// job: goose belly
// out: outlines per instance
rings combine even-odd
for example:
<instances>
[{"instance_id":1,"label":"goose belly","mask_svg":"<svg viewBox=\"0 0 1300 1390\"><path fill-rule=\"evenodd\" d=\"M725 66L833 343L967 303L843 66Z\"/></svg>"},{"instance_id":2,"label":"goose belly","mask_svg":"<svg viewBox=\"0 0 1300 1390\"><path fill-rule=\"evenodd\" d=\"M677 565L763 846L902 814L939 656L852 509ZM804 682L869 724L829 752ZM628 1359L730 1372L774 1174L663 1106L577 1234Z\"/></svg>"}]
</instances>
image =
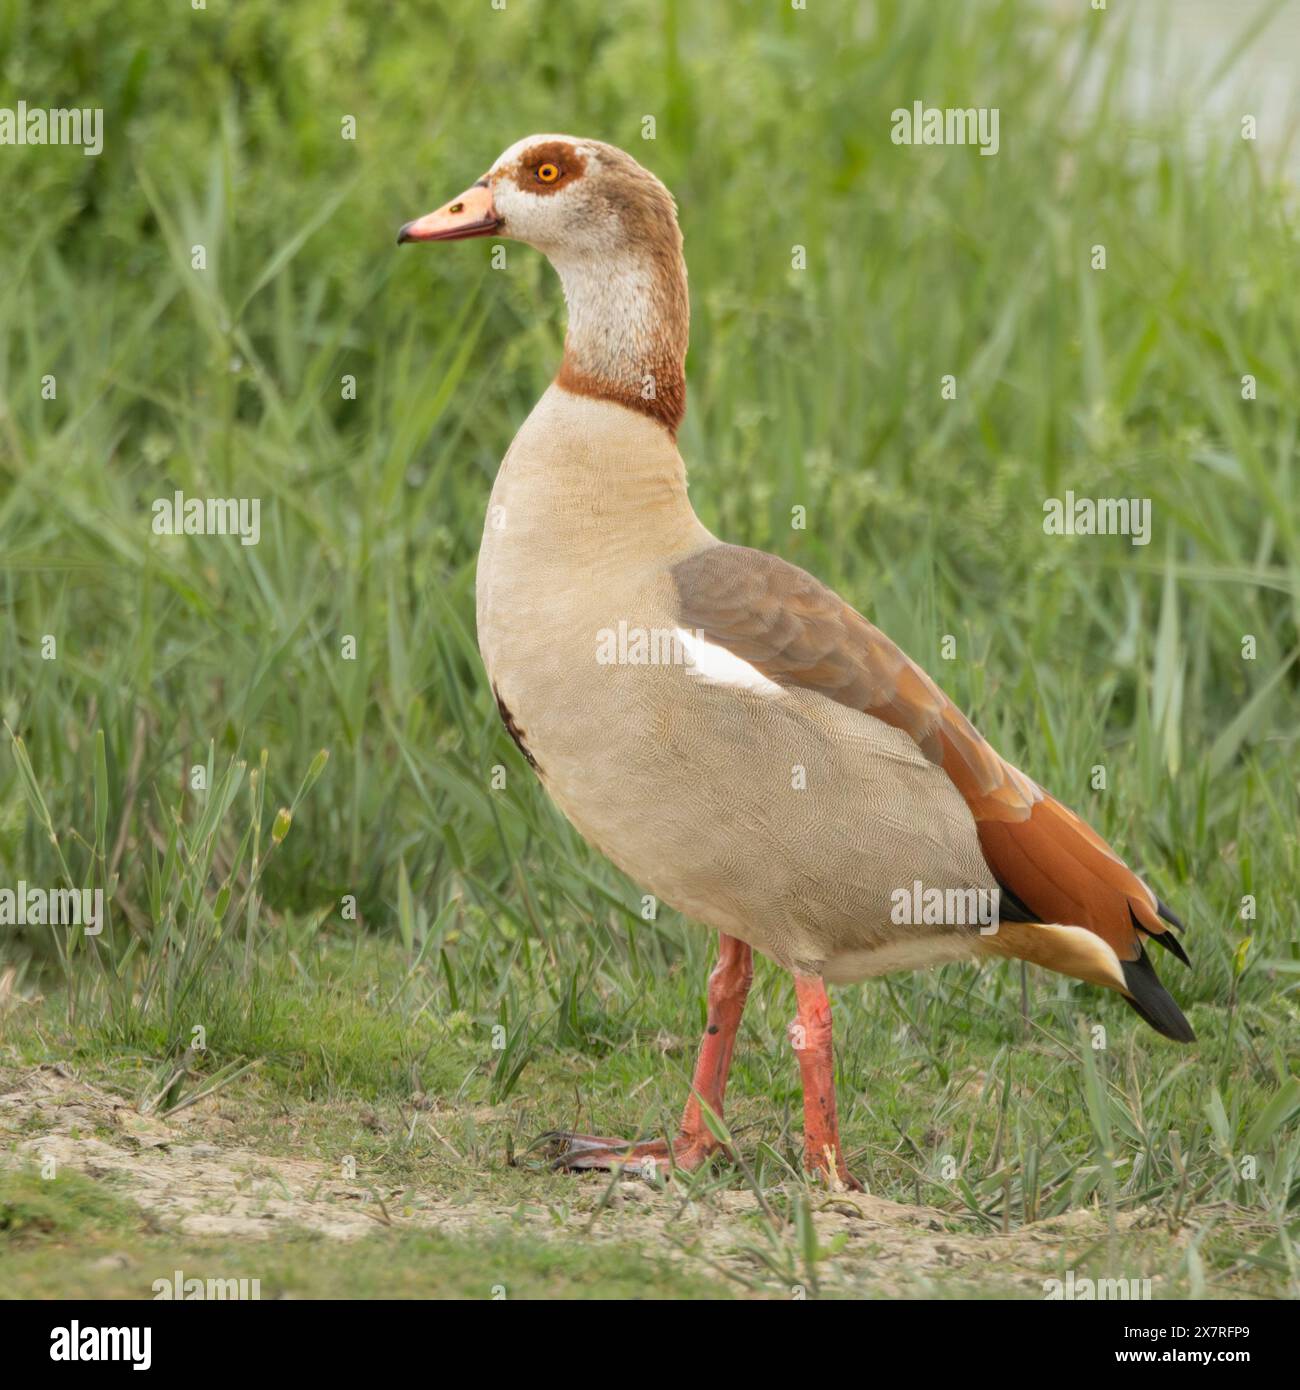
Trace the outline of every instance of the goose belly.
<instances>
[{"instance_id":1,"label":"goose belly","mask_svg":"<svg viewBox=\"0 0 1300 1390\"><path fill-rule=\"evenodd\" d=\"M906 734L817 695L674 659L672 594L652 578L635 594L610 587L601 603L578 618L555 590L547 603L517 600L509 618L489 607L480 617L484 662L506 718L554 801L582 834L649 894L697 920L748 942L788 966L825 967L831 979L853 979L969 954L965 933L894 923L896 893L917 881L942 888L993 888L969 811L945 775L926 760Z\"/></svg>"}]
</instances>

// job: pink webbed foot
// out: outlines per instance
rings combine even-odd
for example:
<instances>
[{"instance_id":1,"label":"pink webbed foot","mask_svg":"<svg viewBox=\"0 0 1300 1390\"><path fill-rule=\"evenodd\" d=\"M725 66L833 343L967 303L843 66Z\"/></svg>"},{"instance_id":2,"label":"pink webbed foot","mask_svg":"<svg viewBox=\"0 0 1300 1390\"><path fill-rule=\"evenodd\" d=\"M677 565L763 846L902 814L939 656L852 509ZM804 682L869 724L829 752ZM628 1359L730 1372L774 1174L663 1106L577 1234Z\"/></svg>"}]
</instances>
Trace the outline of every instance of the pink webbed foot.
<instances>
[{"instance_id":1,"label":"pink webbed foot","mask_svg":"<svg viewBox=\"0 0 1300 1390\"><path fill-rule=\"evenodd\" d=\"M705 1166L722 1148L710 1135L681 1135L670 1144L662 1140L631 1142L613 1138L556 1131L541 1137L552 1155L551 1168L563 1171L618 1171L652 1180L658 1177L668 1177L674 1170L693 1171Z\"/></svg>"}]
</instances>

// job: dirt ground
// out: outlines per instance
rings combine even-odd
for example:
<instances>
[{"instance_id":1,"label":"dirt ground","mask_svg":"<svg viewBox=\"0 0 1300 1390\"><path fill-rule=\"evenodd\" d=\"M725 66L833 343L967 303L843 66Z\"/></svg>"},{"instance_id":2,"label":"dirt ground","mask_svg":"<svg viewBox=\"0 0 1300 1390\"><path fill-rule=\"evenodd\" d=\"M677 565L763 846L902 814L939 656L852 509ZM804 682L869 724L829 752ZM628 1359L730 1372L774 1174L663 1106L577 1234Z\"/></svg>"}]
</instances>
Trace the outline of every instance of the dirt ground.
<instances>
[{"instance_id":1,"label":"dirt ground","mask_svg":"<svg viewBox=\"0 0 1300 1390\"><path fill-rule=\"evenodd\" d=\"M57 1172L76 1171L138 1204L150 1230L185 1237L260 1241L297 1231L340 1242L360 1240L382 1227L424 1230L465 1239L499 1226L540 1239L616 1241L672 1258L702 1261L716 1270L752 1268L754 1244L761 1238L760 1199L751 1190L714 1190L698 1202L634 1179L538 1177L538 1201L410 1188L383 1188L343 1179L338 1165L261 1151L241 1140L237 1107L213 1097L167 1118L140 1113L132 1104L81 1079L64 1064L0 1072L0 1162L36 1168L53 1158ZM955 1282L972 1294L1043 1298L1043 1279L1058 1272L1063 1246L1077 1251L1105 1239L1105 1223L1097 1212L1080 1211L1009 1233L961 1232L951 1215L870 1196L824 1194L814 1214L819 1243L839 1247L827 1270L828 1279L862 1294L928 1291ZM545 1186L559 1181L568 1195L577 1181L589 1211L557 1225ZM1124 1216L1125 1230L1142 1223L1141 1212Z\"/></svg>"}]
</instances>

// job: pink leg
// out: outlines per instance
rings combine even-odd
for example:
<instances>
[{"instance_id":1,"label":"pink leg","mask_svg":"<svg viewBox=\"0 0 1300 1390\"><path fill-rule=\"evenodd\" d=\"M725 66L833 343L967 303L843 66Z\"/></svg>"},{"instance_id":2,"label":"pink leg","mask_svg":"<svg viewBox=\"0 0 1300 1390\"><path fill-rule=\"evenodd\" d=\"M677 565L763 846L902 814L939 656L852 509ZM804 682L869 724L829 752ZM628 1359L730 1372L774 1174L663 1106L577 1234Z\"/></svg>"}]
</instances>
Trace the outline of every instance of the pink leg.
<instances>
[{"instance_id":1,"label":"pink leg","mask_svg":"<svg viewBox=\"0 0 1300 1390\"><path fill-rule=\"evenodd\" d=\"M835 1093L830 1003L822 977L794 976L798 1016L789 1031L798 1059L803 1082L805 1117L805 1168L830 1176L849 1189L861 1191L862 1187L845 1166L839 1136Z\"/></svg>"},{"instance_id":2,"label":"pink leg","mask_svg":"<svg viewBox=\"0 0 1300 1390\"><path fill-rule=\"evenodd\" d=\"M701 1102L718 1116L722 1115L727 1079L740 1023L752 980L753 968L751 947L737 939L719 934L719 960L709 979L707 1027L701 1044L691 1091L683 1113L682 1133L714 1142L705 1122Z\"/></svg>"},{"instance_id":3,"label":"pink leg","mask_svg":"<svg viewBox=\"0 0 1300 1390\"><path fill-rule=\"evenodd\" d=\"M661 1140L630 1144L614 1139L572 1134L554 1134L547 1138L564 1143L564 1150L556 1160L556 1166L568 1169L605 1169L628 1166L648 1171L668 1172L673 1166L689 1170L702 1166L720 1146L705 1121L705 1108L721 1118L730 1063L753 972L751 947L735 938L719 934L719 959L710 977L708 991L708 1019L678 1137L670 1146Z\"/></svg>"}]
</instances>

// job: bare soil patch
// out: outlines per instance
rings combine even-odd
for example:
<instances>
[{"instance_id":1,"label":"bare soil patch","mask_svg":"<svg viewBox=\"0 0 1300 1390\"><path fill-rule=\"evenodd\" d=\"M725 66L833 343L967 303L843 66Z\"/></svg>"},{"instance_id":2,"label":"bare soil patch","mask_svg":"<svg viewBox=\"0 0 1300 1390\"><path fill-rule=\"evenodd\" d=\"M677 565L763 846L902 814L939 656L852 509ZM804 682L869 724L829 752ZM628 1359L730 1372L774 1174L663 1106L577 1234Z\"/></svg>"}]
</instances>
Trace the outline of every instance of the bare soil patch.
<instances>
[{"instance_id":1,"label":"bare soil patch","mask_svg":"<svg viewBox=\"0 0 1300 1390\"><path fill-rule=\"evenodd\" d=\"M130 1102L80 1078L65 1064L0 1071L0 1162L37 1167L44 1161L104 1182L137 1205L150 1229L191 1237L261 1240L297 1231L345 1243L373 1234L381 1227L429 1230L469 1239L499 1225L541 1239L620 1241L672 1259L698 1259L741 1279L765 1263L756 1250L767 1242L758 1197L749 1190L723 1189L696 1201L636 1180L538 1174L536 1202L408 1187L377 1187L341 1178L336 1164L263 1152L245 1142L215 1100L201 1102L170 1117L143 1114ZM957 1279L973 1294L1043 1297L1042 1280L1056 1271L1062 1246L1080 1249L1105 1238L1105 1223L1096 1212L1082 1211L1004 1234L956 1230L951 1215L863 1194L824 1195L813 1216L821 1244L841 1246L824 1270L826 1286L866 1294L922 1293ZM553 1203L558 1190L571 1214L557 1224ZM1141 1222L1141 1212L1123 1217L1125 1230Z\"/></svg>"}]
</instances>

